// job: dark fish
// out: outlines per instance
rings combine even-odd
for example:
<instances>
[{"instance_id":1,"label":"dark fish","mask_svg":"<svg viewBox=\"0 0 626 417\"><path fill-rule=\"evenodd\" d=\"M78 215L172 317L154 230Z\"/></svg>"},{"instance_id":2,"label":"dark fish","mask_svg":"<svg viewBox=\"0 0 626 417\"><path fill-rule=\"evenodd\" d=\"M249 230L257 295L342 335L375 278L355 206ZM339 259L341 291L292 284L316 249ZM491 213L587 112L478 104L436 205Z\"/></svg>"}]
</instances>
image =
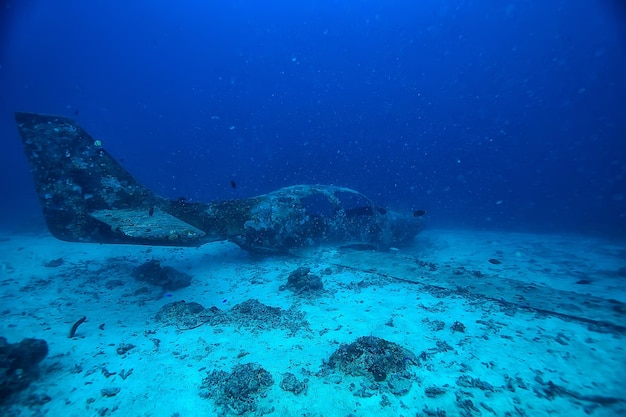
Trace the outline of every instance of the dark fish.
<instances>
[{"instance_id":1,"label":"dark fish","mask_svg":"<svg viewBox=\"0 0 626 417\"><path fill-rule=\"evenodd\" d=\"M178 201L179 205L185 205L186 201L187 203L187 198L183 196L179 197L177 201Z\"/></svg>"},{"instance_id":2,"label":"dark fish","mask_svg":"<svg viewBox=\"0 0 626 417\"><path fill-rule=\"evenodd\" d=\"M75 110L73 111L75 112L73 112L75 116L78 116L79 114L79 110L77 109Z\"/></svg>"},{"instance_id":3,"label":"dark fish","mask_svg":"<svg viewBox=\"0 0 626 417\"><path fill-rule=\"evenodd\" d=\"M591 280L587 279L582 279L578 281L577 280L576 284L583 285L591 284L592 282Z\"/></svg>"},{"instance_id":4,"label":"dark fish","mask_svg":"<svg viewBox=\"0 0 626 417\"><path fill-rule=\"evenodd\" d=\"M427 212L426 210L416 210L413 212L413 216L416 217L420 217L424 216Z\"/></svg>"},{"instance_id":5,"label":"dark fish","mask_svg":"<svg viewBox=\"0 0 626 417\"><path fill-rule=\"evenodd\" d=\"M496 265L501 264L501 261L500 261L496 259L492 258L487 261L490 263Z\"/></svg>"},{"instance_id":6,"label":"dark fish","mask_svg":"<svg viewBox=\"0 0 626 417\"><path fill-rule=\"evenodd\" d=\"M235 181L231 179L230 182L231 187L234 189L238 188L237 187L237 185Z\"/></svg>"},{"instance_id":7,"label":"dark fish","mask_svg":"<svg viewBox=\"0 0 626 417\"><path fill-rule=\"evenodd\" d=\"M154 206L152 206L151 208L150 206L149 213L148 211L149 216L153 216L154 214Z\"/></svg>"}]
</instances>

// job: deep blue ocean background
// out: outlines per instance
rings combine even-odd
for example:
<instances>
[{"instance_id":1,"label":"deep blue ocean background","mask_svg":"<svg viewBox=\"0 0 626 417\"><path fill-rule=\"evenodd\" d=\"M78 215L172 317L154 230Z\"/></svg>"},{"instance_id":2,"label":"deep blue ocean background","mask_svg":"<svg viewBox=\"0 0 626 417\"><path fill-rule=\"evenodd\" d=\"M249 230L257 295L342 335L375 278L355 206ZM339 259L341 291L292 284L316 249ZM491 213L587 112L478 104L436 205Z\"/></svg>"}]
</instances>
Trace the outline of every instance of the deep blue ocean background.
<instances>
[{"instance_id":1,"label":"deep blue ocean background","mask_svg":"<svg viewBox=\"0 0 626 417\"><path fill-rule=\"evenodd\" d=\"M17 230L42 228L40 209L12 115L15 110L72 116L145 185L162 195L202 201L247 197L297 183L329 183L358 189L381 205L400 210L427 209L431 226L524 231L575 232L626 237L626 21L623 2L604 0L506 1L327 0L309 1L78 1L3 1L0 24L0 178L0 226Z\"/></svg>"}]
</instances>

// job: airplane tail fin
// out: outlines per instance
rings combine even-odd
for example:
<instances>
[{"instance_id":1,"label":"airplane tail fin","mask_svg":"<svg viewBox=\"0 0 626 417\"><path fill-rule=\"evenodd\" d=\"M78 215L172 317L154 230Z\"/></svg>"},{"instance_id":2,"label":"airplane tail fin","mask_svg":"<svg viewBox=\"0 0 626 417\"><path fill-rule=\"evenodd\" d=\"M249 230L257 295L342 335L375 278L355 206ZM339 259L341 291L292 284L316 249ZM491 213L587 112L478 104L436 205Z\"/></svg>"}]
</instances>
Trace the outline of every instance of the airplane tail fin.
<instances>
[{"instance_id":1,"label":"airplane tail fin","mask_svg":"<svg viewBox=\"0 0 626 417\"><path fill-rule=\"evenodd\" d=\"M99 141L93 138L73 120L59 116L17 112L15 116L48 228L56 238L67 241L110 243L145 243L171 241L173 245L197 245L204 232L167 213L168 201L156 195L136 181L132 175L108 154Z\"/></svg>"}]
</instances>

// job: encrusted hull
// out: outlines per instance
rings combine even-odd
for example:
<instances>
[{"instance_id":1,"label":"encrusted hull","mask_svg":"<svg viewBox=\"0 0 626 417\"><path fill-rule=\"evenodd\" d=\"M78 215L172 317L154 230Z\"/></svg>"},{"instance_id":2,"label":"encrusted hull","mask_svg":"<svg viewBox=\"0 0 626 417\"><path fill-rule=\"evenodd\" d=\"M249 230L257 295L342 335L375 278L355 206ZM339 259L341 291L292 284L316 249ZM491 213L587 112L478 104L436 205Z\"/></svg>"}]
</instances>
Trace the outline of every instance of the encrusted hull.
<instances>
[{"instance_id":1,"label":"encrusted hull","mask_svg":"<svg viewBox=\"0 0 626 417\"><path fill-rule=\"evenodd\" d=\"M292 248L322 243L365 244L382 249L409 243L423 227L423 219L380 208L359 192L346 188L328 185L295 185L252 198L204 203L168 200L157 195L137 182L104 148L73 120L59 116L16 112L16 120L48 227L52 234L61 240L100 243L121 243L178 246L195 246L218 240L230 240L249 250L272 252L285 252Z\"/></svg>"}]
</instances>

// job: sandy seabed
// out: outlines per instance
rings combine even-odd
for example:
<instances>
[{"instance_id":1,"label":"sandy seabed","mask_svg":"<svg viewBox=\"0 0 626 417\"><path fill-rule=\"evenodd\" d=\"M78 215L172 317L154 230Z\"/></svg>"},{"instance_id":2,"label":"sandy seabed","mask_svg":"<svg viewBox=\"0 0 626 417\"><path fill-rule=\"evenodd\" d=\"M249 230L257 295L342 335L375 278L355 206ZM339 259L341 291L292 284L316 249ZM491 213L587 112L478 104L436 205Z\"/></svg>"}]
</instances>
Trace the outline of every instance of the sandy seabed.
<instances>
[{"instance_id":1,"label":"sandy seabed","mask_svg":"<svg viewBox=\"0 0 626 417\"><path fill-rule=\"evenodd\" d=\"M0 235L0 336L15 344L25 338L45 339L50 352L39 365L39 377L25 389L6 399L0 407L2 416L210 416L249 415L327 417L342 416L626 416L626 243L572 235L550 235L449 230L429 230L419 235L411 247L378 252L332 247L316 247L291 256L252 256L226 241L195 248L184 248L66 243L47 235ZM370 374L355 375L328 368L329 357L341 346L365 336L373 336L401 345L419 359L406 367L404 392L399 392L388 379L375 378ZM254 320L179 326L155 319L162 306L183 301L226 312L250 300L297 314L302 320L275 327ZM247 408L234 407L222 397L238 395L213 389L210 373L233 371L237 365L252 363L270 373L273 383L257 393L233 399L250 403ZM171 291L155 289L133 277L132 270L151 259L192 276L191 286ZM324 291L299 292L283 288L290 273L304 266L323 281ZM287 373L299 383L300 390L290 390L284 382ZM83 316L87 319L77 329L74 337L68 337L71 326Z\"/></svg>"}]
</instances>

